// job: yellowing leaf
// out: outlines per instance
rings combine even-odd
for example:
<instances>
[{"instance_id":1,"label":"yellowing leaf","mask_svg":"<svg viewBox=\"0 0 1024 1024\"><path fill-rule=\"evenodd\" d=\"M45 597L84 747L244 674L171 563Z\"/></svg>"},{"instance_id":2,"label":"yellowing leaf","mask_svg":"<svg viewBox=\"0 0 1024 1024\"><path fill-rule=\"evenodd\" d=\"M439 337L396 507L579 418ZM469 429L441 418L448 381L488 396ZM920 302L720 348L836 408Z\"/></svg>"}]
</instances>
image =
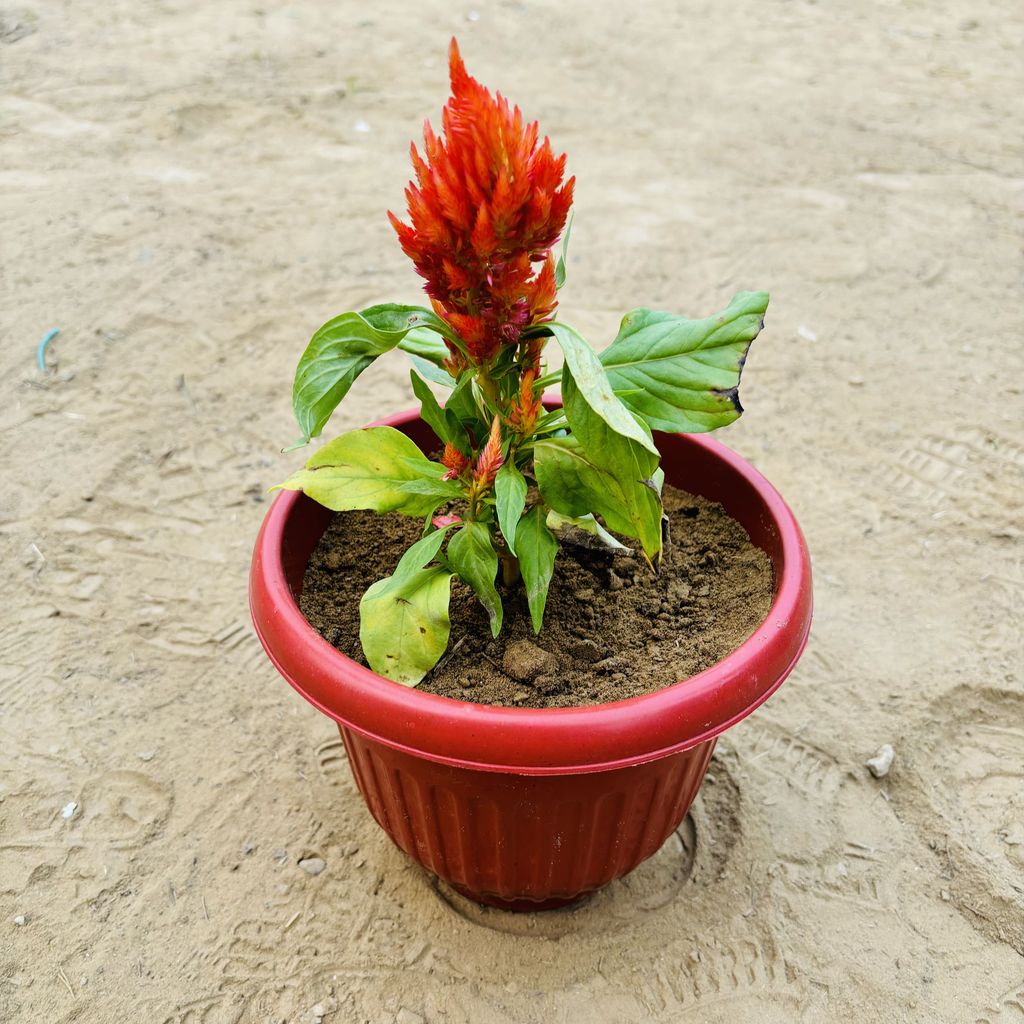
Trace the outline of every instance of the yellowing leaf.
<instances>
[{"instance_id":1,"label":"yellowing leaf","mask_svg":"<svg viewBox=\"0 0 1024 1024\"><path fill-rule=\"evenodd\" d=\"M450 633L449 603L451 574L439 566L381 579L367 590L360 603L360 642L370 667L379 674L407 686L416 686L438 661L447 646Z\"/></svg>"},{"instance_id":2,"label":"yellowing leaf","mask_svg":"<svg viewBox=\"0 0 1024 1024\"><path fill-rule=\"evenodd\" d=\"M374 427L349 432L334 439L314 454L302 469L278 486L283 489L301 490L318 502L335 511L365 509L380 512L397 512L412 516L427 516L440 502L460 497L462 490L453 482L443 480L444 467L427 459L410 439L393 427Z\"/></svg>"}]
</instances>

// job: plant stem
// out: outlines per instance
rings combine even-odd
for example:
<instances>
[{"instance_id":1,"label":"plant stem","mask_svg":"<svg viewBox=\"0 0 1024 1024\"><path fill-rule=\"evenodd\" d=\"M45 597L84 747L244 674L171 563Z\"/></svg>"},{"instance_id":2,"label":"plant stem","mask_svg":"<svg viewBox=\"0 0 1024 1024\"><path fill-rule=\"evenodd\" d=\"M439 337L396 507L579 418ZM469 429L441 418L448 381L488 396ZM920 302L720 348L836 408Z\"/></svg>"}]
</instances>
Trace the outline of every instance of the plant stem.
<instances>
[{"instance_id":1,"label":"plant stem","mask_svg":"<svg viewBox=\"0 0 1024 1024\"><path fill-rule=\"evenodd\" d=\"M480 367L475 378L486 400L490 402L495 412L503 412L502 405L501 396L496 383L490 376L485 367Z\"/></svg>"},{"instance_id":2,"label":"plant stem","mask_svg":"<svg viewBox=\"0 0 1024 1024\"><path fill-rule=\"evenodd\" d=\"M503 581L506 586L510 586L516 583L520 578L520 566L518 558L510 553L503 552L499 554L502 567L502 575Z\"/></svg>"}]
</instances>

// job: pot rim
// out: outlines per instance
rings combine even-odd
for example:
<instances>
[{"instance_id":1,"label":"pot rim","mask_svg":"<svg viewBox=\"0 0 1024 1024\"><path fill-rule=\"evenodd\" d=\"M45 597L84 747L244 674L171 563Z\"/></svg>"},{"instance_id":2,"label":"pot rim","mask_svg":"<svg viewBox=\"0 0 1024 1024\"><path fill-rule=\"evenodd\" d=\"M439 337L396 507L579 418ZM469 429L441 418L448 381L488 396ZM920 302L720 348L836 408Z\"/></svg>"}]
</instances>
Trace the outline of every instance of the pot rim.
<instances>
[{"instance_id":1,"label":"pot rim","mask_svg":"<svg viewBox=\"0 0 1024 1024\"><path fill-rule=\"evenodd\" d=\"M715 737L750 714L778 689L792 670L807 643L812 611L810 560L800 526L779 493L758 470L720 442L704 434L659 435L703 449L753 491L782 552L775 562L776 594L765 620L736 650L702 672L648 694L600 705L550 709L496 707L455 700L402 686L353 661L322 638L304 617L287 583L282 556L284 534L299 501L312 501L299 491L281 491L268 510L255 544L249 582L249 603L257 635L274 666L298 693L334 721L392 748L455 767L514 774L543 775L585 773L623 768L680 752ZM418 410L407 410L373 424L400 427L418 419Z\"/></svg>"}]
</instances>

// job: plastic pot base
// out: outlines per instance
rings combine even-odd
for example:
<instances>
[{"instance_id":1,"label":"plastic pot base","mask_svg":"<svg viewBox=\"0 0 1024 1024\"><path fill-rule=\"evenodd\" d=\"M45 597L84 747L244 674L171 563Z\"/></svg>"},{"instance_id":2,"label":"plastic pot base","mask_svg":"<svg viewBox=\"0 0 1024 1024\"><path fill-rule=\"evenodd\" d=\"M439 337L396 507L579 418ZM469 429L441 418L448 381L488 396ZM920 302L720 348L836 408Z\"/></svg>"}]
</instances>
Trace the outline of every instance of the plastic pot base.
<instances>
[{"instance_id":1,"label":"plastic pot base","mask_svg":"<svg viewBox=\"0 0 1024 1024\"><path fill-rule=\"evenodd\" d=\"M495 897L481 896L452 885L453 890L460 895L482 905L513 913L531 913L562 909L579 906L593 896L593 891L582 893L574 897L548 899L537 901L521 899L505 900Z\"/></svg>"}]
</instances>

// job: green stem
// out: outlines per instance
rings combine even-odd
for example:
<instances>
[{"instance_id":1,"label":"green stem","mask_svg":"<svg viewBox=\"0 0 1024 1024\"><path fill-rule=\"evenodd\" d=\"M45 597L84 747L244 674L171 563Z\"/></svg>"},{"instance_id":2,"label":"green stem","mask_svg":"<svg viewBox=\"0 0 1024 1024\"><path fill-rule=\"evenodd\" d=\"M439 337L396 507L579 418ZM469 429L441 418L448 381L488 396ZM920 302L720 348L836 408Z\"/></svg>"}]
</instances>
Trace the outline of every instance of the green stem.
<instances>
[{"instance_id":1,"label":"green stem","mask_svg":"<svg viewBox=\"0 0 1024 1024\"><path fill-rule=\"evenodd\" d=\"M502 405L500 392L496 383L490 376L485 367L480 367L475 378L485 398L491 405L494 411L499 413L502 412Z\"/></svg>"}]
</instances>

